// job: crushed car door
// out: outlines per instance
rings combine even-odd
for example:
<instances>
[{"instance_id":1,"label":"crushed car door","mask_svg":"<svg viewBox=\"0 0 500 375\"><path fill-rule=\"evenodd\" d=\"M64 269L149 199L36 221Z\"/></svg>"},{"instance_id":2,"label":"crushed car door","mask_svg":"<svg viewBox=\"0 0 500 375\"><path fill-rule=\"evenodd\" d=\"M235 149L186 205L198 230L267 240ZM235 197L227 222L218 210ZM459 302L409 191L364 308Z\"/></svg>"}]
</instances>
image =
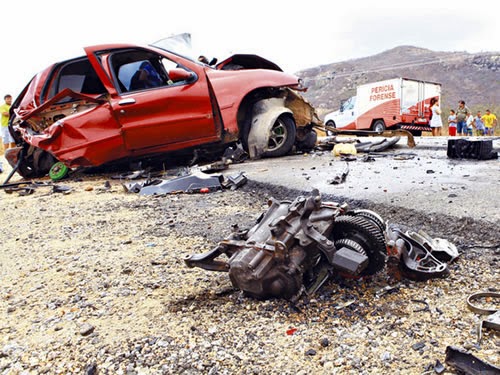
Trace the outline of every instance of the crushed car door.
<instances>
[{"instance_id":1,"label":"crushed car door","mask_svg":"<svg viewBox=\"0 0 500 375\"><path fill-rule=\"evenodd\" d=\"M152 149L159 148L167 150L188 147L207 142L212 142L219 139L214 118L206 77L182 66L182 61L174 61L153 51L138 48L116 51L108 56L107 61L119 95L112 96L111 103L116 116L121 125L126 147L130 150Z\"/></svg>"}]
</instances>

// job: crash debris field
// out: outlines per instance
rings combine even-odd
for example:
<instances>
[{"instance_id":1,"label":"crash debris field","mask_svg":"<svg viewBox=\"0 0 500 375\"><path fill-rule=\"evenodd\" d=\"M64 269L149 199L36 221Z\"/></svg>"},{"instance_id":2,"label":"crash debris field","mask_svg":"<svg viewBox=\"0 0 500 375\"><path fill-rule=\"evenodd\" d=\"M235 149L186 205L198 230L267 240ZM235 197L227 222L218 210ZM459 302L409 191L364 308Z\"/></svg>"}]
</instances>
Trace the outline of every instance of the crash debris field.
<instances>
[{"instance_id":1,"label":"crash debris field","mask_svg":"<svg viewBox=\"0 0 500 375\"><path fill-rule=\"evenodd\" d=\"M477 184L491 184L490 195L476 194L472 183L455 189L452 177L439 175L438 164L447 164L445 156L433 159L434 152L415 149L419 161L377 160L373 163L351 162L346 182L332 189L322 185L323 200L347 201L351 207L375 210L385 220L428 232L432 236L444 238L455 244L461 255L449 265L449 277L418 281L391 278L385 270L369 277L353 278L333 277L311 296L303 295L294 303L283 299L254 299L233 287L227 273L185 267L184 256L207 251L232 232L232 225L249 229L266 209L268 198L291 201L301 194L308 195L318 176L328 175L324 168L342 169L344 164L329 153L292 156L231 165L228 172L248 171L248 183L238 189L198 194L179 194L144 196L125 192L121 181L111 179L111 174L74 174L57 183L69 189L54 190L51 186L40 186L30 195L0 192L1 231L0 272L0 374L6 374L259 374L411 374L456 373L444 360L447 346L461 347L492 366L500 366L500 331L484 328L481 342L478 346L477 325L484 317L467 309L466 296L480 291L499 292L499 223L482 206L498 210L498 160L463 162L467 171L458 173L457 180L468 174L467 181L475 180L473 165L482 165ZM388 199L378 198L392 194L377 180L367 188L355 189L356 182L380 177L380 171L392 163L402 170L411 163L423 163L412 177L418 190L411 194L399 190ZM288 163L296 171L280 186L275 169ZM444 183L420 184L420 177L430 178L431 168L435 178L443 178ZM482 212L466 210L476 201ZM463 204L464 209L447 209ZM459 163L453 165L456 171L462 168ZM349 197L350 184L355 195ZM412 199L417 207L409 208Z\"/></svg>"}]
</instances>

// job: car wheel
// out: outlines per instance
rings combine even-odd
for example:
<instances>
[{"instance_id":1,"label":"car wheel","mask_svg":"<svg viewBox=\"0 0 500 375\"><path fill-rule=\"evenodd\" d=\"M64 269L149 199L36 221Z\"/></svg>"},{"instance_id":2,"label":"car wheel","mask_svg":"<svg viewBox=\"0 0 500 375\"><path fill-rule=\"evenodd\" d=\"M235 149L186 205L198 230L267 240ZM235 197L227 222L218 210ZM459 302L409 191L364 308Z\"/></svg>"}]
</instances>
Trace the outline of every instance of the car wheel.
<instances>
[{"instance_id":1,"label":"car wheel","mask_svg":"<svg viewBox=\"0 0 500 375\"><path fill-rule=\"evenodd\" d=\"M383 132L386 128L385 124L383 120L376 120L372 127L373 131L379 132Z\"/></svg>"},{"instance_id":2,"label":"car wheel","mask_svg":"<svg viewBox=\"0 0 500 375\"><path fill-rule=\"evenodd\" d=\"M276 157L285 155L291 150L295 142L296 132L296 125L294 119L290 116L281 114L272 126L269 134L267 151L262 155L266 157Z\"/></svg>"},{"instance_id":3,"label":"car wheel","mask_svg":"<svg viewBox=\"0 0 500 375\"><path fill-rule=\"evenodd\" d=\"M41 149L35 147L32 152L28 153L28 155L24 156L21 162L17 171L22 177L26 179L33 178L42 177L46 175L49 171L52 166L57 160L49 153Z\"/></svg>"}]
</instances>

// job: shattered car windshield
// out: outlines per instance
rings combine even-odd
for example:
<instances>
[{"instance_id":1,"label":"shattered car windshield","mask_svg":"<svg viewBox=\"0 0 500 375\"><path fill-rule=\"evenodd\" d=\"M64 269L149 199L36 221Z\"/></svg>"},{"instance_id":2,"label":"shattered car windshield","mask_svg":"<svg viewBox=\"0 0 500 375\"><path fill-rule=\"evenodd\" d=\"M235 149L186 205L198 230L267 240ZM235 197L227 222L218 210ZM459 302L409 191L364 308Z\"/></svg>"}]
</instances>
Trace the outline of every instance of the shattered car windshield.
<instances>
[{"instance_id":1,"label":"shattered car windshield","mask_svg":"<svg viewBox=\"0 0 500 375\"><path fill-rule=\"evenodd\" d=\"M172 52L178 55L186 58L194 62L198 62L197 58L199 55L193 50L191 42L191 35L188 33L183 33L159 40L151 44L151 45L167 51Z\"/></svg>"}]
</instances>

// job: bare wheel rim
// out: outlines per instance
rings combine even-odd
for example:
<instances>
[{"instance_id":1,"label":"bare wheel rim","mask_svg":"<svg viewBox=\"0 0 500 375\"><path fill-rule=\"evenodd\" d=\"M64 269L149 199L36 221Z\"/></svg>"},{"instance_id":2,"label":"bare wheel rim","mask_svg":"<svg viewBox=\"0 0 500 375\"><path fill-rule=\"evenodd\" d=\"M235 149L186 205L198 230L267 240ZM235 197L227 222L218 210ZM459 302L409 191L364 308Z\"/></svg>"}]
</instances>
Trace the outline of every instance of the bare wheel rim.
<instances>
[{"instance_id":1,"label":"bare wheel rim","mask_svg":"<svg viewBox=\"0 0 500 375\"><path fill-rule=\"evenodd\" d=\"M268 144L268 151L272 151L277 149L281 147L285 142L288 136L288 132L285 124L282 119L277 119L272 128L270 134Z\"/></svg>"}]
</instances>

